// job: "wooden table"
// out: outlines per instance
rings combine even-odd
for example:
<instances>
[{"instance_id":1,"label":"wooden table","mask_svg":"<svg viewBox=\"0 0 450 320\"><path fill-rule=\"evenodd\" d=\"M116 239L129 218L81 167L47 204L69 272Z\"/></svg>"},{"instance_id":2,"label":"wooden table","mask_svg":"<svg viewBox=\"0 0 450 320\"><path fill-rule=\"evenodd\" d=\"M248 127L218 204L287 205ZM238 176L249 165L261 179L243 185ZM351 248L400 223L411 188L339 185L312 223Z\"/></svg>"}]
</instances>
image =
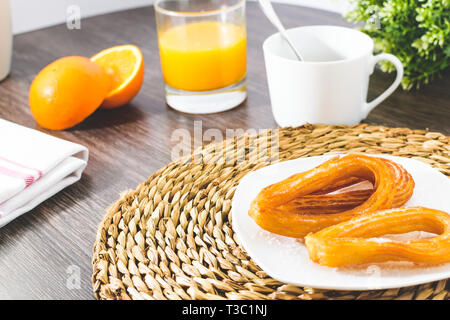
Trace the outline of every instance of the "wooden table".
<instances>
[{"instance_id":1,"label":"wooden table","mask_svg":"<svg viewBox=\"0 0 450 320\"><path fill-rule=\"evenodd\" d=\"M171 139L175 129L184 129L193 134L194 121L201 120L203 131L215 127L225 134L225 129L267 128L276 126L271 113L261 46L264 39L275 31L264 17L255 3L248 3L248 100L241 106L233 110L215 115L195 116L178 113L166 106L159 61L153 8L148 7L100 16L83 20L81 30L68 30L65 24L21 35L15 37L12 75L0 84L0 117L87 146L90 151L89 164L81 180L0 230L0 298L51 299L91 299L91 254L97 228L107 207L117 199L122 191L133 188L155 171L171 161L171 148L179 142ZM29 85L39 70L57 58L68 55L90 56L104 48L132 42L142 49L146 63L145 83L139 95L129 106L110 111L98 111L82 124L73 129L62 132L46 131L35 124L28 107L27 96ZM399 89L370 114L366 122L394 127L427 128L450 135L449 89L450 77L448 72L443 78L419 91L406 92ZM287 27L316 24L349 25L336 14L307 8L277 4L277 9ZM394 76L376 71L371 79L370 96L375 96L388 86ZM78 275L81 282L78 288L76 279Z\"/></svg>"}]
</instances>

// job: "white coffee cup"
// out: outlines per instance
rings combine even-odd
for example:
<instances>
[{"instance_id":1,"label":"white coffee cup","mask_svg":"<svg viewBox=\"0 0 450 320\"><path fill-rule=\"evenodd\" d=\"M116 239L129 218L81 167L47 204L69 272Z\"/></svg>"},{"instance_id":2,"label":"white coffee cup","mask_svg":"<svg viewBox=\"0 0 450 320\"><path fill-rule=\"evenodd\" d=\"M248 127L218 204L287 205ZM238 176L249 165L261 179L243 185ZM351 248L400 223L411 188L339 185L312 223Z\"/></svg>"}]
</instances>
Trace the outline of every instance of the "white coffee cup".
<instances>
[{"instance_id":1,"label":"white coffee cup","mask_svg":"<svg viewBox=\"0 0 450 320\"><path fill-rule=\"evenodd\" d=\"M276 122L282 127L302 125L306 123L339 124L355 125L366 117L371 110L394 92L399 85L403 75L403 66L399 59L390 54L383 53L374 56L372 52L374 47L372 38L361 32L350 28L332 26L309 26L291 29L287 31L294 44L302 54L304 61L299 61L279 33L273 35L266 39L263 46L266 69L273 114ZM378 61L387 60L393 63L397 70L396 78L389 88L372 101L367 102L367 95L369 79Z\"/></svg>"},{"instance_id":2,"label":"white coffee cup","mask_svg":"<svg viewBox=\"0 0 450 320\"><path fill-rule=\"evenodd\" d=\"M12 36L11 23L10 0L0 0L0 81L4 79L8 75L10 71L12 50Z\"/></svg>"}]
</instances>

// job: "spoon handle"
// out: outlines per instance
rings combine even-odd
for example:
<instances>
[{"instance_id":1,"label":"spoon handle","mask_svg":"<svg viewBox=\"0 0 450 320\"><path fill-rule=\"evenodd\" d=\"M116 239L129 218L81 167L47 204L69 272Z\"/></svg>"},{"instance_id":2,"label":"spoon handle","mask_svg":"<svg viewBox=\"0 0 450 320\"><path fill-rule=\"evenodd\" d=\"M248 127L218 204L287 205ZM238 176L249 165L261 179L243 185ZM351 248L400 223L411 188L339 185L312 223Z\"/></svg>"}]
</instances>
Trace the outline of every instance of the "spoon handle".
<instances>
[{"instance_id":1,"label":"spoon handle","mask_svg":"<svg viewBox=\"0 0 450 320\"><path fill-rule=\"evenodd\" d=\"M258 0L259 3L265 15L278 30L282 36L287 42L289 46L290 46L297 58L301 61L304 60L299 52L295 47L289 37L279 18L275 12L272 5L270 0Z\"/></svg>"}]
</instances>

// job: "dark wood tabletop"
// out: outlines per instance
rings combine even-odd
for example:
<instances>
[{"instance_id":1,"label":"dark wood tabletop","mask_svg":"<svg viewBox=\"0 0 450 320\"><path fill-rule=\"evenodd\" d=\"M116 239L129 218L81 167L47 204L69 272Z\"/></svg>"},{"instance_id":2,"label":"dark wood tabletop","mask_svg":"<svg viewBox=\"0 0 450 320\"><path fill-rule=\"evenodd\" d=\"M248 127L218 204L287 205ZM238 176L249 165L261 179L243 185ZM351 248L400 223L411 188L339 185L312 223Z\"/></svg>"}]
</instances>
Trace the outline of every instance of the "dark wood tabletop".
<instances>
[{"instance_id":1,"label":"dark wood tabletop","mask_svg":"<svg viewBox=\"0 0 450 320\"><path fill-rule=\"evenodd\" d=\"M274 30L255 3L249 3L247 11L248 47L248 99L244 104L232 110L218 114L198 116L182 114L171 109L165 103L158 51L153 8L147 7L84 19L79 30L69 30L64 24L16 36L14 40L12 74L0 84L0 117L86 146L91 150L89 162L81 180L4 227L0 231L0 298L45 299L92 299L91 274L92 247L96 236L97 227L109 205L117 200L122 191L134 188L151 174L171 161L171 148L179 142L172 139L174 129L184 129L193 133L195 120L202 120L202 130L216 128L225 133L225 129L272 128L276 126L271 113L261 44ZM69 55L91 56L102 49L131 42L141 48L146 64L145 81L141 92L130 105L111 111L99 110L75 128L59 132L42 129L34 121L28 106L28 87L39 70L57 58ZM439 131L450 136L450 76L448 71L443 77L418 91L407 92L400 89L374 110L364 122L372 124ZM324 24L350 26L337 14L308 8L285 5L275 5L287 27ZM371 78L369 97L374 97L388 87L394 76L377 71Z\"/></svg>"}]
</instances>

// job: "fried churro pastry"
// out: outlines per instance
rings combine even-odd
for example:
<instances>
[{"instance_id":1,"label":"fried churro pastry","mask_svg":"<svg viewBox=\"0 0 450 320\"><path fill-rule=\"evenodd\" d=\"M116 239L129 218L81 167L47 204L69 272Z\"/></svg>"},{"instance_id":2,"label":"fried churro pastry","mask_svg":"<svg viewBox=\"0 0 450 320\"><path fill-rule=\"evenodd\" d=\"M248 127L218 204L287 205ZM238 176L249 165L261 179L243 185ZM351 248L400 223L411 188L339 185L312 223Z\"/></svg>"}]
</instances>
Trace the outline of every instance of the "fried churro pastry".
<instances>
[{"instance_id":1,"label":"fried churro pastry","mask_svg":"<svg viewBox=\"0 0 450 320\"><path fill-rule=\"evenodd\" d=\"M442 211L420 207L403 207L374 212L356 217L336 225L324 229L314 234L306 235L305 242L311 260L322 265L333 267L349 265L393 261L408 261L416 263L433 265L450 262L450 215ZM438 234L436 237L425 239L411 240L403 242L386 241L378 242L374 238L387 234L397 234L406 233L413 231L423 231Z\"/></svg>"},{"instance_id":2,"label":"fried churro pastry","mask_svg":"<svg viewBox=\"0 0 450 320\"><path fill-rule=\"evenodd\" d=\"M326 194L320 196L310 195L297 198L285 205L281 205L280 208L286 211L297 212L301 212L305 214L335 213L351 209L364 203L370 196L373 192L373 190L361 190L359 191L354 191L343 193L330 195Z\"/></svg>"},{"instance_id":3,"label":"fried churro pastry","mask_svg":"<svg viewBox=\"0 0 450 320\"><path fill-rule=\"evenodd\" d=\"M259 226L268 231L282 235L292 237L302 238L311 232L315 232L327 227L350 219L355 216L383 209L401 206L411 197L414 186L413 178L403 167L391 161L380 158L354 154L341 157L336 157L308 171L296 174L284 180L264 188L253 201L250 207L249 214ZM339 194L327 194L341 188L365 180L371 182L374 190L367 190L363 192L347 192Z\"/></svg>"}]
</instances>

